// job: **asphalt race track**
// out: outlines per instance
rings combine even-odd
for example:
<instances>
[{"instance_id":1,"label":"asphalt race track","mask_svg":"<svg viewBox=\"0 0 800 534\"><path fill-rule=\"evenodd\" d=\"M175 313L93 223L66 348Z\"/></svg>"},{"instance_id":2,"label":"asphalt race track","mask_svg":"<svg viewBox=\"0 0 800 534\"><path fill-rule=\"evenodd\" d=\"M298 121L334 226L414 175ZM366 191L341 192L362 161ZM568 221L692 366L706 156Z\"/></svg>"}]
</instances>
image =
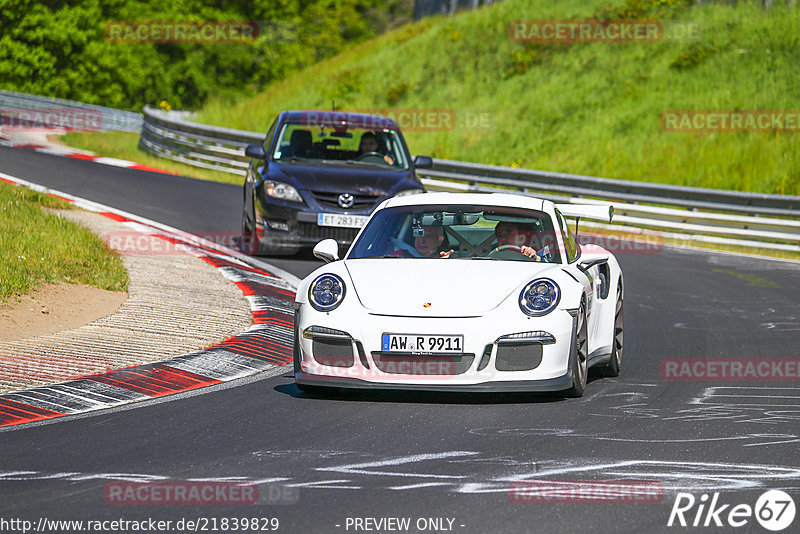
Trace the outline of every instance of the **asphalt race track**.
<instances>
[{"instance_id":1,"label":"asphalt race track","mask_svg":"<svg viewBox=\"0 0 800 534\"><path fill-rule=\"evenodd\" d=\"M737 504L753 506L765 490L785 490L800 506L800 377L771 376L737 381L708 378L681 380L661 377L666 359L797 359L800 336L800 264L667 248L659 252L617 254L625 274L625 344L622 375L616 379L593 377L581 400L539 395L477 395L398 393L345 393L332 398L301 394L293 384L291 365L259 376L159 400L0 432L0 517L33 521L46 520L196 520L205 518L208 531L223 518L278 518L278 532L610 532L729 531L728 512ZM193 232L235 232L240 228L241 187L118 168L0 146L0 171ZM107 503L108 484L129 481L183 481L200 479L253 481L259 485L259 504L243 506L125 505ZM659 498L608 503L561 499L534 499L509 489L534 479L578 483L625 480L664 489ZM730 506L714 518L699 513L697 528L667 527L678 492L691 493L698 503L684 515L691 526L702 502ZM301 277L320 265L315 260L278 259L272 263ZM753 516L737 532L767 532ZM402 530L387 518L409 518L409 528ZM726 527L713 528L717 516ZM800 518L785 532L796 531Z\"/></svg>"}]
</instances>

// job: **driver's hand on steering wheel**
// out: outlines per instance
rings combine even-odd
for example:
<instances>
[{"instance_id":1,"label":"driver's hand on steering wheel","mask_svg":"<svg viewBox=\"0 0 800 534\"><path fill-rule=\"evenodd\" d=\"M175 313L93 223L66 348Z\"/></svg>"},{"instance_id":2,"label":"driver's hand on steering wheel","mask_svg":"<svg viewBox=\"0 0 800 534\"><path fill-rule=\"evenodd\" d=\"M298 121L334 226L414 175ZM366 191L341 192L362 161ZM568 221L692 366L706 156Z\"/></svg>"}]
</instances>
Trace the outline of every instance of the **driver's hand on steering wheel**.
<instances>
[{"instance_id":1,"label":"driver's hand on steering wheel","mask_svg":"<svg viewBox=\"0 0 800 534\"><path fill-rule=\"evenodd\" d=\"M454 249L451 249L447 251L441 251L439 252L440 258L449 258L450 256L454 251Z\"/></svg>"},{"instance_id":2,"label":"driver's hand on steering wheel","mask_svg":"<svg viewBox=\"0 0 800 534\"><path fill-rule=\"evenodd\" d=\"M384 155L383 158L384 161L389 165L393 165L394 163L393 159L388 155Z\"/></svg>"},{"instance_id":3,"label":"driver's hand on steering wheel","mask_svg":"<svg viewBox=\"0 0 800 534\"><path fill-rule=\"evenodd\" d=\"M531 247L524 245L520 247L520 253L528 257L534 258L536 262L537 261L541 261L541 258L537 255L535 250Z\"/></svg>"}]
</instances>

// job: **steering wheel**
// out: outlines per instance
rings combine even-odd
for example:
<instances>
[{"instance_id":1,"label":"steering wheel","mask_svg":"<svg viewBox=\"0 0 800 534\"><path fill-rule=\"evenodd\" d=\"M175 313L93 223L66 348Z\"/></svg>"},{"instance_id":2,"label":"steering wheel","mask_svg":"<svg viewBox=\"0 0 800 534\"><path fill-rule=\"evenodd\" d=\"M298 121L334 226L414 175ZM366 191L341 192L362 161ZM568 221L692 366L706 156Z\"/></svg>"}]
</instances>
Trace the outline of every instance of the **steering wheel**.
<instances>
[{"instance_id":1,"label":"steering wheel","mask_svg":"<svg viewBox=\"0 0 800 534\"><path fill-rule=\"evenodd\" d=\"M367 152L358 156L356 160L360 161L365 159L368 157L374 157L378 158L382 161L384 161L384 155L378 152Z\"/></svg>"},{"instance_id":2,"label":"steering wheel","mask_svg":"<svg viewBox=\"0 0 800 534\"><path fill-rule=\"evenodd\" d=\"M521 252L521 247L515 245L507 244L497 247L488 253L488 257L504 259L515 259L519 256L528 257Z\"/></svg>"}]
</instances>

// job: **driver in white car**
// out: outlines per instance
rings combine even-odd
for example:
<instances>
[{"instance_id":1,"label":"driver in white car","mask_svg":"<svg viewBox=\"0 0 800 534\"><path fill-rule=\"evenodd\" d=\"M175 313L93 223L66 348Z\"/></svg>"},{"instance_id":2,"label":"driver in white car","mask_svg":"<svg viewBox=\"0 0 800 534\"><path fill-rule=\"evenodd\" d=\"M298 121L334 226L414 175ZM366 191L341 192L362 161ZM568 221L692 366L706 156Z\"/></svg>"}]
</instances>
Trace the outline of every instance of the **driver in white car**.
<instances>
[{"instance_id":1,"label":"driver in white car","mask_svg":"<svg viewBox=\"0 0 800 534\"><path fill-rule=\"evenodd\" d=\"M535 249L523 243L530 241L530 237L529 232L521 228L515 223L501 221L497 223L494 229L495 235L497 242L496 250L503 246L518 247L521 254L533 258L537 261L541 261L541 259L536 253Z\"/></svg>"}]
</instances>

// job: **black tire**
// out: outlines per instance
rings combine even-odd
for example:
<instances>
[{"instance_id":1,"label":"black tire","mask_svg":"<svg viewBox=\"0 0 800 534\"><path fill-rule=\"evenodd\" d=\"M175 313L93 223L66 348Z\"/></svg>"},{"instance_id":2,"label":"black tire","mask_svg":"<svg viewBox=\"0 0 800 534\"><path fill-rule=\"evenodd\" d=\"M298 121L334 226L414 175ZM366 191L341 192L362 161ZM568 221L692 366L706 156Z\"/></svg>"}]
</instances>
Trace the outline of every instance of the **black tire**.
<instances>
[{"instance_id":1,"label":"black tire","mask_svg":"<svg viewBox=\"0 0 800 534\"><path fill-rule=\"evenodd\" d=\"M268 233L264 238L267 242L266 243L258 238L257 230L251 228L247 220L246 213L243 212L242 223L240 251L251 256L284 256L297 254L300 249L300 245L279 245L273 242Z\"/></svg>"},{"instance_id":2,"label":"black tire","mask_svg":"<svg viewBox=\"0 0 800 534\"><path fill-rule=\"evenodd\" d=\"M240 251L249 255L258 255L260 251L259 240L258 242L257 233L248 224L246 213L243 210L242 221Z\"/></svg>"},{"instance_id":3,"label":"black tire","mask_svg":"<svg viewBox=\"0 0 800 534\"><path fill-rule=\"evenodd\" d=\"M609 361L598 368L601 374L606 377L615 377L619 375L621 368L623 348L624 321L623 308L623 298L622 283L620 279L617 291L614 320L614 335L612 343L612 354Z\"/></svg>"},{"instance_id":4,"label":"black tire","mask_svg":"<svg viewBox=\"0 0 800 534\"><path fill-rule=\"evenodd\" d=\"M582 301L577 318L576 334L571 353L572 385L565 393L569 397L581 397L584 393L587 382L588 370L588 339L585 304Z\"/></svg>"}]
</instances>

